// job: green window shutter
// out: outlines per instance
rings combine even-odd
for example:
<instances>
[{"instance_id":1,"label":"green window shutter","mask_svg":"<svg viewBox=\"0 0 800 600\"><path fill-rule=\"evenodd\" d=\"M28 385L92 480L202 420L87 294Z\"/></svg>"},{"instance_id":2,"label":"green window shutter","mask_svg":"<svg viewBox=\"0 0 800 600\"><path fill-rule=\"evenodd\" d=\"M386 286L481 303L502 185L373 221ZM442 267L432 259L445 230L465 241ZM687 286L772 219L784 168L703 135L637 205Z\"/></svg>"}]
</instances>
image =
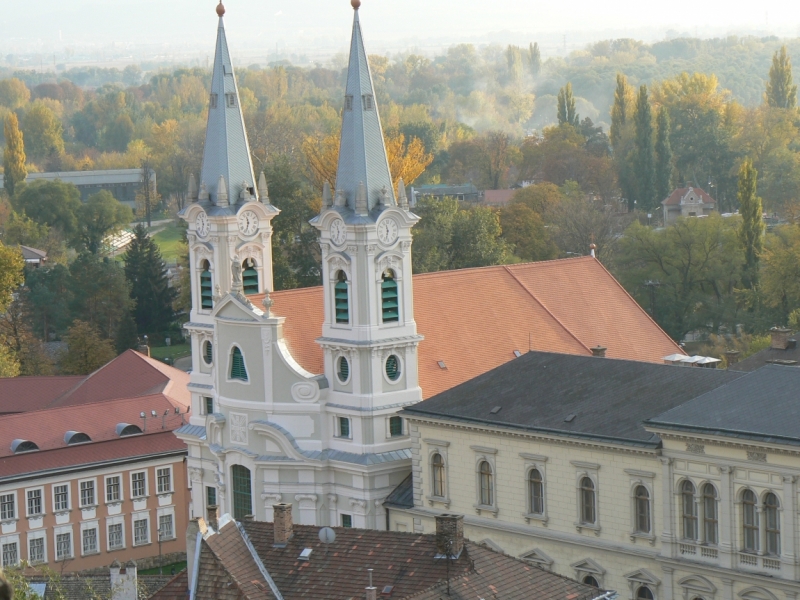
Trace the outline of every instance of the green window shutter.
<instances>
[{"instance_id":1,"label":"green window shutter","mask_svg":"<svg viewBox=\"0 0 800 600\"><path fill-rule=\"evenodd\" d=\"M210 272L207 267L206 269L202 271L200 278L201 298L201 309L213 309L212 277Z\"/></svg>"},{"instance_id":2,"label":"green window shutter","mask_svg":"<svg viewBox=\"0 0 800 600\"><path fill-rule=\"evenodd\" d=\"M389 424L390 432L390 436L394 437L397 436L402 436L403 434L402 418L398 416L394 416L390 418Z\"/></svg>"},{"instance_id":3,"label":"green window shutter","mask_svg":"<svg viewBox=\"0 0 800 600\"><path fill-rule=\"evenodd\" d=\"M386 274L383 278L381 285L382 311L383 322L399 322L399 314L398 293L397 284L393 276Z\"/></svg>"},{"instance_id":4,"label":"green window shutter","mask_svg":"<svg viewBox=\"0 0 800 600\"><path fill-rule=\"evenodd\" d=\"M213 414L214 410L213 403L213 398L211 397L204 397L205 407L205 414L208 415Z\"/></svg>"},{"instance_id":5,"label":"green window shutter","mask_svg":"<svg viewBox=\"0 0 800 600\"><path fill-rule=\"evenodd\" d=\"M394 355L390 355L386 361L385 368L387 376L391 381L395 381L399 378L400 374L400 366L399 359Z\"/></svg>"},{"instance_id":6,"label":"green window shutter","mask_svg":"<svg viewBox=\"0 0 800 600\"><path fill-rule=\"evenodd\" d=\"M252 505L251 478L250 470L243 466L235 464L232 468L233 490L234 519L241 521L246 516L253 514Z\"/></svg>"},{"instance_id":7,"label":"green window shutter","mask_svg":"<svg viewBox=\"0 0 800 600\"><path fill-rule=\"evenodd\" d=\"M349 323L349 294L347 282L342 279L335 284L335 313L336 323Z\"/></svg>"},{"instance_id":8,"label":"green window shutter","mask_svg":"<svg viewBox=\"0 0 800 600\"><path fill-rule=\"evenodd\" d=\"M206 341L204 344L204 359L205 363L209 365L212 364L213 354L213 347L211 341Z\"/></svg>"},{"instance_id":9,"label":"green window shutter","mask_svg":"<svg viewBox=\"0 0 800 600\"><path fill-rule=\"evenodd\" d=\"M338 376L340 381L344 382L348 380L349 376L349 363L347 359L343 356L338 359Z\"/></svg>"},{"instance_id":10,"label":"green window shutter","mask_svg":"<svg viewBox=\"0 0 800 600\"><path fill-rule=\"evenodd\" d=\"M351 515L343 514L342 516L341 514L342 520L342 527L347 528L352 528L352 517Z\"/></svg>"},{"instance_id":11,"label":"green window shutter","mask_svg":"<svg viewBox=\"0 0 800 600\"><path fill-rule=\"evenodd\" d=\"M340 437L345 438L350 438L350 422L349 418L345 417L339 417L339 426L340 432L339 430Z\"/></svg>"},{"instance_id":12,"label":"green window shutter","mask_svg":"<svg viewBox=\"0 0 800 600\"><path fill-rule=\"evenodd\" d=\"M243 270L243 290L245 295L258 294L259 292L258 273L253 265Z\"/></svg>"},{"instance_id":13,"label":"green window shutter","mask_svg":"<svg viewBox=\"0 0 800 600\"><path fill-rule=\"evenodd\" d=\"M244 381L248 381L248 377L242 353L238 347L234 347L232 355L230 378Z\"/></svg>"}]
</instances>

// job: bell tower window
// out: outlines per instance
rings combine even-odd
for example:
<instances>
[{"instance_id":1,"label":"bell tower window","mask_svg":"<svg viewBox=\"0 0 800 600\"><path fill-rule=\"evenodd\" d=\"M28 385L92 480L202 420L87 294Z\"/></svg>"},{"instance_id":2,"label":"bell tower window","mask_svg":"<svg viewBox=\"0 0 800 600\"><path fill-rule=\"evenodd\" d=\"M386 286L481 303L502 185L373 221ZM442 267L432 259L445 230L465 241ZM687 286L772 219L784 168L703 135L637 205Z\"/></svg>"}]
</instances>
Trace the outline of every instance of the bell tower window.
<instances>
[{"instance_id":1,"label":"bell tower window","mask_svg":"<svg viewBox=\"0 0 800 600\"><path fill-rule=\"evenodd\" d=\"M255 260L251 258L247 258L244 262L242 275L243 289L245 295L258 294L259 290L258 273L256 269L256 265Z\"/></svg>"},{"instance_id":2,"label":"bell tower window","mask_svg":"<svg viewBox=\"0 0 800 600\"><path fill-rule=\"evenodd\" d=\"M230 378L233 379L243 381L248 381L248 376L243 356L241 351L238 347L234 347L232 353L231 359Z\"/></svg>"},{"instance_id":3,"label":"bell tower window","mask_svg":"<svg viewBox=\"0 0 800 600\"><path fill-rule=\"evenodd\" d=\"M382 316L384 323L399 321L398 288L393 270L386 270L383 275L381 286Z\"/></svg>"},{"instance_id":4,"label":"bell tower window","mask_svg":"<svg viewBox=\"0 0 800 600\"><path fill-rule=\"evenodd\" d=\"M213 308L212 276L210 270L210 263L205 259L202 264L202 271L200 277L200 284L201 308L205 310L209 310Z\"/></svg>"},{"instance_id":5,"label":"bell tower window","mask_svg":"<svg viewBox=\"0 0 800 600\"><path fill-rule=\"evenodd\" d=\"M349 323L349 291L346 276L343 271L339 271L337 277L337 281L334 287L335 303L335 315L336 323L346 324Z\"/></svg>"}]
</instances>

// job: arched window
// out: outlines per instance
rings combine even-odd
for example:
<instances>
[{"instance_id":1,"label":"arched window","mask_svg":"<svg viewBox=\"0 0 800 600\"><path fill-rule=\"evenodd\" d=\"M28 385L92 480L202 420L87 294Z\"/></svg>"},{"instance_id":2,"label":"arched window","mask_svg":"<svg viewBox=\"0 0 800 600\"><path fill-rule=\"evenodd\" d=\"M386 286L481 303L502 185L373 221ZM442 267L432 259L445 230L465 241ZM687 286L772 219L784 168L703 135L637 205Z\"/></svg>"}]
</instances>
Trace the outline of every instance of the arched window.
<instances>
[{"instance_id":1,"label":"arched window","mask_svg":"<svg viewBox=\"0 0 800 600\"><path fill-rule=\"evenodd\" d=\"M640 485L635 488L636 531L640 533L645 533L649 534L651 530L650 499L648 490L644 486Z\"/></svg>"},{"instance_id":2,"label":"arched window","mask_svg":"<svg viewBox=\"0 0 800 600\"><path fill-rule=\"evenodd\" d=\"M244 262L242 275L243 289L245 295L258 294L259 292L259 288L258 273L256 269L256 264L255 260L251 258L247 258Z\"/></svg>"},{"instance_id":3,"label":"arched window","mask_svg":"<svg viewBox=\"0 0 800 600\"><path fill-rule=\"evenodd\" d=\"M234 519L240 520L249 515L253 514L252 503L251 480L251 474L249 469L240 465L234 465L231 470L233 482L233 505Z\"/></svg>"},{"instance_id":4,"label":"arched window","mask_svg":"<svg viewBox=\"0 0 800 600\"><path fill-rule=\"evenodd\" d=\"M387 359L385 365L385 371L387 376L389 380L393 382L398 380L401 374L400 369L400 362L399 358L395 355L390 355Z\"/></svg>"},{"instance_id":5,"label":"arched window","mask_svg":"<svg viewBox=\"0 0 800 600\"><path fill-rule=\"evenodd\" d=\"M646 586L642 586L637 589L636 595L636 600L654 600L654 596L651 590Z\"/></svg>"},{"instance_id":6,"label":"arched window","mask_svg":"<svg viewBox=\"0 0 800 600\"><path fill-rule=\"evenodd\" d=\"M529 498L530 505L529 509L532 514L544 514L544 499L543 480L541 472L536 468L530 470L528 476Z\"/></svg>"},{"instance_id":7,"label":"arched window","mask_svg":"<svg viewBox=\"0 0 800 600\"><path fill-rule=\"evenodd\" d=\"M766 553L770 555L780 555L780 532L779 509L779 501L776 495L772 493L767 493L764 499L764 511L766 534Z\"/></svg>"},{"instance_id":8,"label":"arched window","mask_svg":"<svg viewBox=\"0 0 800 600\"><path fill-rule=\"evenodd\" d=\"M718 544L718 527L717 504L717 496L715 488L712 484L708 483L702 487L703 501L703 518L705 542L711 544Z\"/></svg>"},{"instance_id":9,"label":"arched window","mask_svg":"<svg viewBox=\"0 0 800 600\"><path fill-rule=\"evenodd\" d=\"M493 506L494 495L493 482L493 474L491 466L487 461L482 461L479 466L480 486L480 504L487 506Z\"/></svg>"},{"instance_id":10,"label":"arched window","mask_svg":"<svg viewBox=\"0 0 800 600\"><path fill-rule=\"evenodd\" d=\"M756 510L757 499L755 493L750 490L745 490L742 494L742 520L743 550L751 552L757 552L758 548L758 522Z\"/></svg>"},{"instance_id":11,"label":"arched window","mask_svg":"<svg viewBox=\"0 0 800 600\"><path fill-rule=\"evenodd\" d=\"M340 356L337 362L337 376L342 383L346 383L348 381L350 373L349 370L349 363L346 357Z\"/></svg>"},{"instance_id":12,"label":"arched window","mask_svg":"<svg viewBox=\"0 0 800 600\"><path fill-rule=\"evenodd\" d=\"M207 340L203 345L203 356L204 362L208 365L212 365L213 355L213 349L212 342Z\"/></svg>"},{"instance_id":13,"label":"arched window","mask_svg":"<svg viewBox=\"0 0 800 600\"><path fill-rule=\"evenodd\" d=\"M243 381L247 381L248 377L244 359L241 350L235 346L232 352L230 374L230 378Z\"/></svg>"},{"instance_id":14,"label":"arched window","mask_svg":"<svg viewBox=\"0 0 800 600\"><path fill-rule=\"evenodd\" d=\"M683 538L689 540L696 540L698 535L696 506L694 497L695 495L695 488L692 482L687 480L682 483L681 488L682 519L683 525Z\"/></svg>"},{"instance_id":15,"label":"arched window","mask_svg":"<svg viewBox=\"0 0 800 600\"><path fill-rule=\"evenodd\" d=\"M598 588L600 587L598 582L596 578L590 575L586 575L588 576L583 577L582 582L587 585L589 585L593 587Z\"/></svg>"},{"instance_id":16,"label":"arched window","mask_svg":"<svg viewBox=\"0 0 800 600\"><path fill-rule=\"evenodd\" d=\"M381 286L382 310L383 323L392 322L399 322L398 288L394 273L390 270L386 270L383 275Z\"/></svg>"},{"instance_id":17,"label":"arched window","mask_svg":"<svg viewBox=\"0 0 800 600\"><path fill-rule=\"evenodd\" d=\"M349 323L349 291L346 276L343 271L339 271L337 277L337 281L334 287L335 303L335 315L336 323Z\"/></svg>"},{"instance_id":18,"label":"arched window","mask_svg":"<svg viewBox=\"0 0 800 600\"><path fill-rule=\"evenodd\" d=\"M432 478L433 488L433 495L437 497L445 497L445 467L443 458L439 452L435 452L431 459Z\"/></svg>"},{"instance_id":19,"label":"arched window","mask_svg":"<svg viewBox=\"0 0 800 600\"><path fill-rule=\"evenodd\" d=\"M202 263L202 271L200 275L200 283L201 309L213 309L213 303L212 276L210 270L210 264L206 259Z\"/></svg>"},{"instance_id":20,"label":"arched window","mask_svg":"<svg viewBox=\"0 0 800 600\"><path fill-rule=\"evenodd\" d=\"M583 477L580 482L581 522L587 524L595 524L596 520L596 499L594 483L590 477Z\"/></svg>"}]
</instances>

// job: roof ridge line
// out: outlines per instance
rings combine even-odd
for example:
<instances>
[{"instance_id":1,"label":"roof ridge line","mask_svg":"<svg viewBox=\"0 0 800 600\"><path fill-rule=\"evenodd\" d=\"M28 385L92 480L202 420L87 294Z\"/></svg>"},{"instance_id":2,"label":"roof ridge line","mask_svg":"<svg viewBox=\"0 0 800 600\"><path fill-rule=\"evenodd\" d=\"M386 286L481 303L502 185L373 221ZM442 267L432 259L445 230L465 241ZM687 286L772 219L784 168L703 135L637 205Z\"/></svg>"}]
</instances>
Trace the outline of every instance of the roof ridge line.
<instances>
[{"instance_id":1,"label":"roof ridge line","mask_svg":"<svg viewBox=\"0 0 800 600\"><path fill-rule=\"evenodd\" d=\"M278 600L284 600L284 599L278 587L266 568L252 543L243 526L240 522L234 521L237 528L249 552L261 574L268 584L272 592Z\"/></svg>"},{"instance_id":2,"label":"roof ridge line","mask_svg":"<svg viewBox=\"0 0 800 600\"><path fill-rule=\"evenodd\" d=\"M511 270L508 265L503 265L506 272L511 276L513 280L517 282L523 290L529 294L560 326L587 351L587 353L591 354L590 348L585 344L550 311L533 293L521 280L517 278Z\"/></svg>"}]
</instances>

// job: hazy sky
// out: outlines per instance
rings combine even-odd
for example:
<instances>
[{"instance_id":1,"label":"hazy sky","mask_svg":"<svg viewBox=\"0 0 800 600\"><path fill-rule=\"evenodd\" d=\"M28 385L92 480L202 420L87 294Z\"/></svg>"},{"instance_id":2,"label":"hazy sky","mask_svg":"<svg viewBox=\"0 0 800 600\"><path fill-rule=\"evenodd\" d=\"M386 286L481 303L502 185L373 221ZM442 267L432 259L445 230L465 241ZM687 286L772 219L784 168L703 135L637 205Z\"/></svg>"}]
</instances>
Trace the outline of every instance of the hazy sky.
<instances>
[{"instance_id":1,"label":"hazy sky","mask_svg":"<svg viewBox=\"0 0 800 600\"><path fill-rule=\"evenodd\" d=\"M739 0L673 0L669 2L643 2L639 0L579 0L552 2L524 0L363 0L361 16L369 48L378 50L456 41L502 40L504 36L536 39L536 35L556 39L565 34L568 39L605 38L625 35L647 40L662 39L669 30L707 37L744 32L769 32L784 36L800 35L800 3L772 0L758 2ZM0 12L0 46L4 51L9 44L28 47L39 43L45 52L70 44L99 43L180 45L199 48L212 46L215 32L214 0L13 0L13 10L7 9ZM352 15L348 0L227 0L226 26L234 50L274 47L276 43L292 49L337 46L346 47Z\"/></svg>"}]
</instances>

